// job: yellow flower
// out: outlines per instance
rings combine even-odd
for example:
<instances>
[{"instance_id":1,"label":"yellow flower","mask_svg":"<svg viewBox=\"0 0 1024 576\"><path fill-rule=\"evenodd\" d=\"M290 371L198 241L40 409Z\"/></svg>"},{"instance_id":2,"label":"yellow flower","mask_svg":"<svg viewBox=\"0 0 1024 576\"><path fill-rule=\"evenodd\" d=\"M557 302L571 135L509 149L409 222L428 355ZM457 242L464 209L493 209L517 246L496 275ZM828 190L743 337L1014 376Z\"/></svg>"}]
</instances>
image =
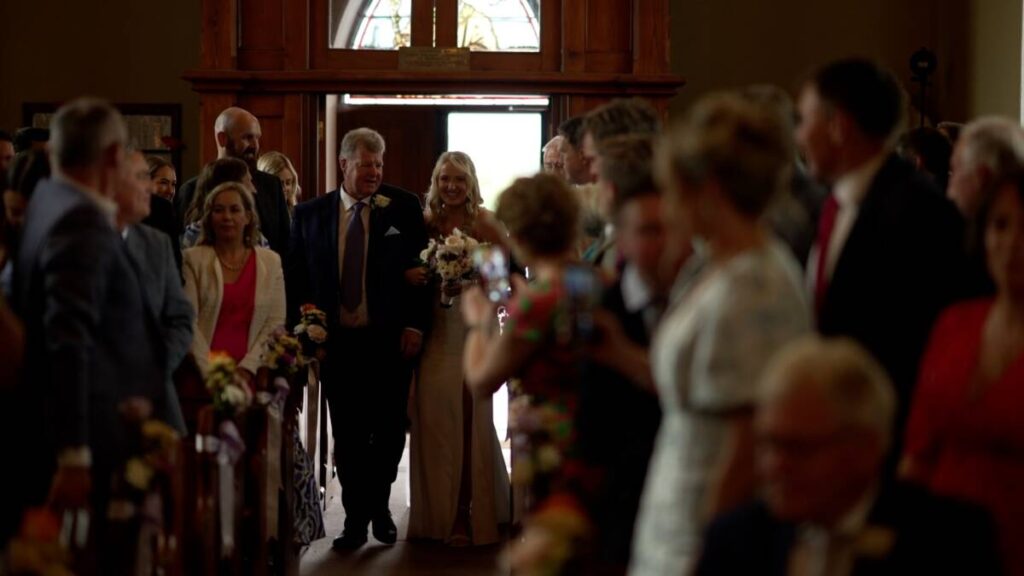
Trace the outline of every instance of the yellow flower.
<instances>
[{"instance_id":1,"label":"yellow flower","mask_svg":"<svg viewBox=\"0 0 1024 576\"><path fill-rule=\"evenodd\" d=\"M139 458L131 458L126 462L125 480L132 486L140 490L147 490L154 474L153 469Z\"/></svg>"}]
</instances>

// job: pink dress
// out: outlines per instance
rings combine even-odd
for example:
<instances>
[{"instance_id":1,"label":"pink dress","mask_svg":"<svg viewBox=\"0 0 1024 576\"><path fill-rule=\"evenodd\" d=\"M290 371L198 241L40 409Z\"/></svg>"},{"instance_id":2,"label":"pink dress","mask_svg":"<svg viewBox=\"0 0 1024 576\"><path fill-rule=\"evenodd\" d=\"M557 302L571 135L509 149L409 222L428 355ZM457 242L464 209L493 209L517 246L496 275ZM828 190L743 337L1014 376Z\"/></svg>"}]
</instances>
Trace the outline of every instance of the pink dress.
<instances>
[{"instance_id":1,"label":"pink dress","mask_svg":"<svg viewBox=\"0 0 1024 576\"><path fill-rule=\"evenodd\" d=\"M923 472L922 479L933 492L979 504L990 513L999 532L1000 548L1006 573L1011 576L1024 576L1024 354L1016 358L998 380L987 385L976 398L971 396L971 383L977 370L983 328L994 301L987 299L962 303L947 309L936 324L923 362L907 431L905 452Z\"/></svg>"},{"instance_id":2,"label":"pink dress","mask_svg":"<svg viewBox=\"0 0 1024 576\"><path fill-rule=\"evenodd\" d=\"M211 351L223 351L228 353L236 362L240 362L248 353L248 341L255 305L256 271L256 260L255 251L252 251L236 281L232 283L224 282L223 295L218 318L210 346Z\"/></svg>"}]
</instances>

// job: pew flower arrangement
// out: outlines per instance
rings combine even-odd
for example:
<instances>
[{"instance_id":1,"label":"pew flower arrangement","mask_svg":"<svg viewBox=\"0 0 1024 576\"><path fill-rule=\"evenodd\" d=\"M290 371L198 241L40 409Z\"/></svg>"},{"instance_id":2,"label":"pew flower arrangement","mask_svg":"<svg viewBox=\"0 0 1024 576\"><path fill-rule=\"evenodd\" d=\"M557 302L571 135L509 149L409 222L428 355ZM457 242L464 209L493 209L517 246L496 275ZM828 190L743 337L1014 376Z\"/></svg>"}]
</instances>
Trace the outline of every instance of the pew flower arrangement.
<instances>
[{"instance_id":1,"label":"pew flower arrangement","mask_svg":"<svg viewBox=\"0 0 1024 576\"><path fill-rule=\"evenodd\" d=\"M7 570L12 574L43 574L49 576L74 576L70 566L72 561L70 550L60 542L61 521L51 509L46 507L28 509L24 515L19 534L9 541L6 553L7 561Z\"/></svg>"},{"instance_id":2,"label":"pew flower arrangement","mask_svg":"<svg viewBox=\"0 0 1024 576\"><path fill-rule=\"evenodd\" d=\"M278 328L271 335L267 342L263 357L263 365L275 374L289 376L294 375L298 370L302 362L302 345L297 337L290 334L283 328Z\"/></svg>"},{"instance_id":3,"label":"pew flower arrangement","mask_svg":"<svg viewBox=\"0 0 1024 576\"><path fill-rule=\"evenodd\" d=\"M292 331L301 345L302 356L300 361L303 366L315 359L322 362L326 357L326 351L325 344L328 338L327 323L327 317L325 313L314 305L306 303L300 307L300 319Z\"/></svg>"},{"instance_id":4,"label":"pew flower arrangement","mask_svg":"<svg viewBox=\"0 0 1024 576\"><path fill-rule=\"evenodd\" d=\"M245 379L239 374L234 359L224 352L216 351L210 353L209 371L206 377L205 382L208 391L213 399L213 405L216 412L231 417L247 408L253 402L253 393Z\"/></svg>"}]
</instances>

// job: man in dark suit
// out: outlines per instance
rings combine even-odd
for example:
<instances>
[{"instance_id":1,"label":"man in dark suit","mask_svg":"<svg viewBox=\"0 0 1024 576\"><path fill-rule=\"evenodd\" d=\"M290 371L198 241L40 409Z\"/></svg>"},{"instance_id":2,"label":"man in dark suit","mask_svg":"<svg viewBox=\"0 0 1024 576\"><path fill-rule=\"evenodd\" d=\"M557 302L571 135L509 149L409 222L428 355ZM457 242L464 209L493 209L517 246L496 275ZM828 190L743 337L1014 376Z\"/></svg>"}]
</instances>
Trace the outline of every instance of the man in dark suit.
<instances>
[{"instance_id":1,"label":"man in dark suit","mask_svg":"<svg viewBox=\"0 0 1024 576\"><path fill-rule=\"evenodd\" d=\"M15 265L14 306L26 323L26 367L11 418L3 421L17 434L3 436L3 441L13 445L7 453L19 470L9 478L23 485L12 489L24 506L40 505L48 495L50 504L59 508L81 508L91 504L90 536L95 538L102 568L96 573L120 573L103 567L116 555L102 543L112 473L128 456L128 434L118 406L127 399L147 399L159 414L164 393L165 361L159 329L146 309L145 295L125 246L115 228L117 182L123 168L127 132L122 117L109 104L85 98L63 106L52 119L51 161L55 177L39 184L28 207L23 238Z\"/></svg>"},{"instance_id":2,"label":"man in dark suit","mask_svg":"<svg viewBox=\"0 0 1024 576\"><path fill-rule=\"evenodd\" d=\"M362 128L348 132L342 140L339 164L343 180L340 190L295 207L287 280L291 314L295 316L301 303L311 302L327 314L329 321L328 357L323 364L321 375L329 403L335 439L335 453L346 516L344 534L333 541L336 549L354 549L367 541L367 525L372 521L374 538L385 543L393 543L398 535L387 505L405 442L407 401L411 372L411 360L419 353L429 307L427 291L404 281L405 270L419 266L419 254L428 241L419 201L411 193L382 184L384 140L376 131Z\"/></svg>"},{"instance_id":3,"label":"man in dark suit","mask_svg":"<svg viewBox=\"0 0 1024 576\"><path fill-rule=\"evenodd\" d=\"M600 480L594 494L588 497L587 507L596 526L595 561L589 570L599 574L624 574L628 565L635 521L661 416L659 402L654 390L632 380L628 372L591 364L583 377L577 419L577 432L582 458ZM619 278L602 296L601 308L612 315L630 341L646 350L664 307L665 283L661 277L661 262L665 247L665 229L661 216L661 200L652 175L652 149L650 136L630 135L605 139L601 147L600 182L610 188L617 235L618 252L626 261ZM610 357L599 350L594 360Z\"/></svg>"},{"instance_id":4,"label":"man in dark suit","mask_svg":"<svg viewBox=\"0 0 1024 576\"><path fill-rule=\"evenodd\" d=\"M765 373L755 419L757 467L763 482L763 498L714 520L706 534L703 553L695 573L700 576L751 574L770 576L804 575L859 576L921 574L948 574L995 575L1001 573L991 520L980 509L933 495L906 485L887 482L879 476L886 450L889 445L896 401L886 372L861 347L849 340L826 340L812 335L782 351Z\"/></svg>"},{"instance_id":5,"label":"man in dark suit","mask_svg":"<svg viewBox=\"0 0 1024 576\"><path fill-rule=\"evenodd\" d=\"M140 152L132 151L128 159L129 169L122 180L123 193L118 194L118 225L141 284L147 296L146 301L149 313L154 317L162 330L164 338L166 365L165 390L162 405L163 411L154 415L176 429L182 436L187 433L184 419L172 376L190 350L193 333L194 311L182 288L181 276L173 255L174 250L167 235L142 223L151 213L151 200L168 201L154 195L154 184L149 175L147 162Z\"/></svg>"},{"instance_id":6,"label":"man in dark suit","mask_svg":"<svg viewBox=\"0 0 1024 576\"><path fill-rule=\"evenodd\" d=\"M819 218L817 240L809 256L807 270L821 334L850 336L867 348L886 368L897 390L898 403L895 439L900 440L921 356L936 315L962 292L958 285L964 265L963 223L953 204L937 190L932 182L892 152L891 142L903 116L903 94L892 74L867 60L839 60L819 70L804 87L799 102L800 122L796 136L812 176L833 190L824 201Z\"/></svg>"},{"instance_id":7,"label":"man in dark suit","mask_svg":"<svg viewBox=\"0 0 1024 576\"><path fill-rule=\"evenodd\" d=\"M276 176L257 170L257 161L260 149L261 129L258 119L246 110L236 107L231 107L224 110L215 121L215 133L218 149L218 158L232 157L243 160L248 166L255 190L256 209L261 232L273 250L283 257L288 253L288 247L290 218L280 180ZM182 230L188 224L182 221L195 195L198 178L192 178L184 184L174 197L174 205Z\"/></svg>"},{"instance_id":8,"label":"man in dark suit","mask_svg":"<svg viewBox=\"0 0 1024 576\"><path fill-rule=\"evenodd\" d=\"M164 233L168 238L171 244L174 260L179 276L182 264L182 256L180 246L181 231L172 201L152 193L149 199L150 205L148 215L140 223Z\"/></svg>"}]
</instances>

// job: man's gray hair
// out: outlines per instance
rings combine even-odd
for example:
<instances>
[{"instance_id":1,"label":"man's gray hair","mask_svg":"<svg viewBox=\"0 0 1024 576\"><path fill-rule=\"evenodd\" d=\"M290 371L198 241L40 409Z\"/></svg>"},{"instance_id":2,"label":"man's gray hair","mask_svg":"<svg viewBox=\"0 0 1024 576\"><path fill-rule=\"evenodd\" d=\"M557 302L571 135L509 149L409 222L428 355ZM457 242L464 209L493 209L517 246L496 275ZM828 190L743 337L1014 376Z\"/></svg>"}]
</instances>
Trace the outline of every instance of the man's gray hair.
<instances>
[{"instance_id":1,"label":"man's gray hair","mask_svg":"<svg viewBox=\"0 0 1024 576\"><path fill-rule=\"evenodd\" d=\"M560 135L554 135L542 148L542 153L546 153L550 148L559 146L561 141L564 140L564 136Z\"/></svg>"},{"instance_id":2,"label":"man's gray hair","mask_svg":"<svg viewBox=\"0 0 1024 576\"><path fill-rule=\"evenodd\" d=\"M963 148L963 160L969 170L983 165L991 172L991 176L997 179L1019 168L1024 166L1024 129L1015 121L1002 117L991 116L981 118L967 124L963 130L959 139Z\"/></svg>"},{"instance_id":3,"label":"man's gray hair","mask_svg":"<svg viewBox=\"0 0 1024 576\"><path fill-rule=\"evenodd\" d=\"M63 105L53 117L50 124L50 153L52 165L59 169L80 168L92 165L100 161L104 150L114 145L125 146L128 140L128 132L122 115L108 102L94 98L80 98Z\"/></svg>"},{"instance_id":4,"label":"man's gray hair","mask_svg":"<svg viewBox=\"0 0 1024 576\"><path fill-rule=\"evenodd\" d=\"M883 447L888 447L891 439L896 403L893 385L884 368L861 346L849 339L826 339L813 334L795 341L776 354L763 373L759 392L761 404L774 401L800 390L815 389L831 402L841 424L875 433Z\"/></svg>"},{"instance_id":5,"label":"man's gray hair","mask_svg":"<svg viewBox=\"0 0 1024 576\"><path fill-rule=\"evenodd\" d=\"M383 154L385 151L385 143L384 139L377 131L364 127L351 130L344 135L340 147L339 158L354 158L357 150L360 146L368 152L375 154Z\"/></svg>"}]
</instances>

